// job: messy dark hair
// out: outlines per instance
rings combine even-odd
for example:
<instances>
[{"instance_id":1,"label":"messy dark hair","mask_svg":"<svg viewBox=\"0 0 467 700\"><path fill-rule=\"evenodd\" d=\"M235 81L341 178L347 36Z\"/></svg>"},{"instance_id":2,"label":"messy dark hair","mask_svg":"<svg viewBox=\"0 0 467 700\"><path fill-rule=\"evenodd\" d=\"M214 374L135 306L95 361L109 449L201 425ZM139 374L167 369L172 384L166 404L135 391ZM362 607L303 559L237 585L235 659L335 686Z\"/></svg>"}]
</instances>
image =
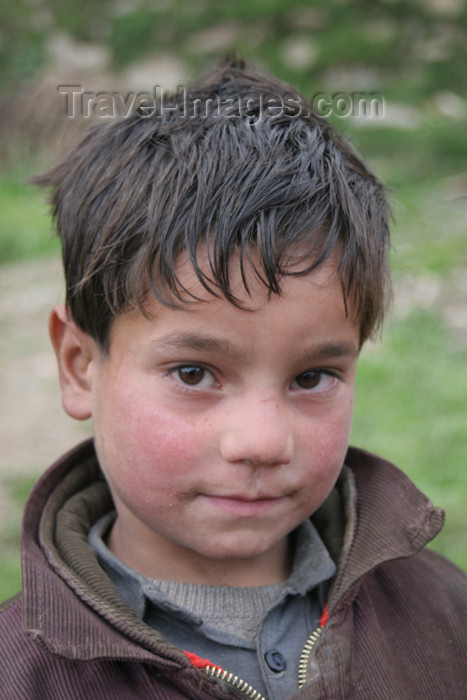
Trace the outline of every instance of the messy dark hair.
<instances>
[{"instance_id":1,"label":"messy dark hair","mask_svg":"<svg viewBox=\"0 0 467 700\"><path fill-rule=\"evenodd\" d=\"M336 259L345 302L352 301L363 342L381 325L390 292L388 257L389 238L386 190L353 149L294 89L232 58L184 90L167 97L158 111L142 107L126 118L95 128L56 168L36 179L37 184L53 187L52 200L57 228L62 244L69 312L79 327L93 337L105 352L113 318L134 307L144 312L145 299L151 291L162 304L177 308L194 300L177 275L177 258L185 251L201 284L212 294L239 304L231 289L229 271L232 257L238 255L247 292L246 266L251 266L272 295L281 293L281 281L287 274L306 274L330 259ZM199 244L209 253L209 270L198 265Z\"/></svg>"}]
</instances>

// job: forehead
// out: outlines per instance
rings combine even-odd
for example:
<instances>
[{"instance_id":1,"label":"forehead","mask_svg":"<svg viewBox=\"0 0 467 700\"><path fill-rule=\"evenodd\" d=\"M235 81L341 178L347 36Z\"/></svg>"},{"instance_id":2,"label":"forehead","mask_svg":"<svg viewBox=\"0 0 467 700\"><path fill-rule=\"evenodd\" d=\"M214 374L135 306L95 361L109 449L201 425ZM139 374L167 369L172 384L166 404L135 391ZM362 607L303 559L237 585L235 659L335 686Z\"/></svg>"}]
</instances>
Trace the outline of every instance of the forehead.
<instances>
[{"instance_id":1,"label":"forehead","mask_svg":"<svg viewBox=\"0 0 467 700\"><path fill-rule=\"evenodd\" d=\"M281 294L272 294L255 272L254 260L242 268L238 257L230 266L230 287L237 303L233 303L220 294L216 297L202 285L189 258L180 256L177 274L190 300L177 309L162 305L151 294L145 304L145 316L136 310L119 316L114 323L111 332L111 347L117 337L128 347L144 344L150 345L165 343L172 348L217 349L235 352L239 358L243 352L251 353L256 343L273 340L289 346L291 353L295 352L295 345L340 345L358 349L360 329L354 318L352 305L345 302L341 284L335 264L329 262L308 273L295 276L293 266L282 281ZM207 257L198 261L207 276L209 262Z\"/></svg>"},{"instance_id":2,"label":"forehead","mask_svg":"<svg viewBox=\"0 0 467 700\"><path fill-rule=\"evenodd\" d=\"M232 298L240 307L250 311L255 310L279 298L289 295L292 289L301 289L303 296L316 294L319 289L327 288L330 290L338 284L341 290L342 302L345 309L346 303L342 294L341 284L338 274L338 262L335 255L310 273L302 273L310 264L310 258L298 252L286 265L287 273L280 278L280 295L271 290L260 256L255 247L242 255L235 254L229 259L227 285ZM197 252L196 264L197 270L189 256L184 252L179 255L175 267L176 277L184 290L187 302L195 300L209 303L219 299L229 302L214 280L211 270L213 263L211 255L204 244ZM298 284L293 283L300 280Z\"/></svg>"}]
</instances>

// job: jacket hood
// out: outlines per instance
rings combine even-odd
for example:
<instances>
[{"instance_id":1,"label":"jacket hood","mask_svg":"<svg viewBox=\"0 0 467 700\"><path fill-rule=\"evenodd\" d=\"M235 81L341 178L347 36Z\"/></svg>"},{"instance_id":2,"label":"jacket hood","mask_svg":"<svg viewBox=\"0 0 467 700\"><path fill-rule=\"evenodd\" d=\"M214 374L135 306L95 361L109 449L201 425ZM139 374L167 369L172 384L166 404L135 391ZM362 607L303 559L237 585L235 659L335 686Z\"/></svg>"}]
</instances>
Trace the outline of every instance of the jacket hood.
<instances>
[{"instance_id":1,"label":"jacket hood","mask_svg":"<svg viewBox=\"0 0 467 700\"><path fill-rule=\"evenodd\" d=\"M184 654L138 618L122 600L99 564L86 539L90 526L113 507L111 496L97 461L93 443L89 440L81 444L53 465L36 484L26 504L22 527L23 577L23 624L27 633L49 653L70 659L110 658L150 662L173 668L189 667L190 663ZM401 471L389 463L361 450L350 448L342 472L332 493L311 518L338 566L329 594L329 614L352 599L352 591L363 576L385 562L412 556L421 550L441 529L444 517Z\"/></svg>"}]
</instances>

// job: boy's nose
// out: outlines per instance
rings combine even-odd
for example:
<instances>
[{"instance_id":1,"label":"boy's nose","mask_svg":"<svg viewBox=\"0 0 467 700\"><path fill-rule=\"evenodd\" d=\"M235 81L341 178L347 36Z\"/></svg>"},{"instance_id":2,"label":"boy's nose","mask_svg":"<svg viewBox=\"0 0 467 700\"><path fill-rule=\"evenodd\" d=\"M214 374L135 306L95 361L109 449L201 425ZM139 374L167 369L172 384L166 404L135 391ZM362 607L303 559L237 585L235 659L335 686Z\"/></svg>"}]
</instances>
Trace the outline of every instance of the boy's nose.
<instances>
[{"instance_id":1,"label":"boy's nose","mask_svg":"<svg viewBox=\"0 0 467 700\"><path fill-rule=\"evenodd\" d=\"M228 462L244 462L259 465L271 465L288 464L292 460L294 443L292 431L286 416L286 412L277 401L270 399L260 399L255 401L239 402L235 409L229 414L226 428L222 433L220 443L220 450L222 458Z\"/></svg>"}]
</instances>

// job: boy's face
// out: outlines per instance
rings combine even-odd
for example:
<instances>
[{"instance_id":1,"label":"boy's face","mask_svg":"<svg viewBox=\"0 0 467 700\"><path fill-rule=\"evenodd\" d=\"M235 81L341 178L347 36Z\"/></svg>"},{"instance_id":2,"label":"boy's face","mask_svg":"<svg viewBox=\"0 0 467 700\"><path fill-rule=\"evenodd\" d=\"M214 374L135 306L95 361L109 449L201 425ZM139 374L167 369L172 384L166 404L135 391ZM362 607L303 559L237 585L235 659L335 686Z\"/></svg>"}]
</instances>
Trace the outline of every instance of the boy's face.
<instances>
[{"instance_id":1,"label":"boy's face","mask_svg":"<svg viewBox=\"0 0 467 700\"><path fill-rule=\"evenodd\" d=\"M251 310L241 310L222 298L217 299L204 291L187 264L180 275L188 288L205 300L181 309L167 309L153 300L149 304L150 320L134 310L117 318L112 326L109 355L102 355L88 335L85 381L81 380L80 412L74 412L72 398L63 402L74 417L83 417L83 400L94 420L97 454L115 500L118 516L108 544L122 560L147 576L191 582L238 585L260 585L284 580L289 574L287 535L319 507L333 487L346 455L353 408L355 370L359 344L359 327L345 311L341 286L331 265L304 276L285 278L282 297L270 297L250 273L251 297L245 291L235 264L232 269L233 291Z\"/></svg>"}]
</instances>

